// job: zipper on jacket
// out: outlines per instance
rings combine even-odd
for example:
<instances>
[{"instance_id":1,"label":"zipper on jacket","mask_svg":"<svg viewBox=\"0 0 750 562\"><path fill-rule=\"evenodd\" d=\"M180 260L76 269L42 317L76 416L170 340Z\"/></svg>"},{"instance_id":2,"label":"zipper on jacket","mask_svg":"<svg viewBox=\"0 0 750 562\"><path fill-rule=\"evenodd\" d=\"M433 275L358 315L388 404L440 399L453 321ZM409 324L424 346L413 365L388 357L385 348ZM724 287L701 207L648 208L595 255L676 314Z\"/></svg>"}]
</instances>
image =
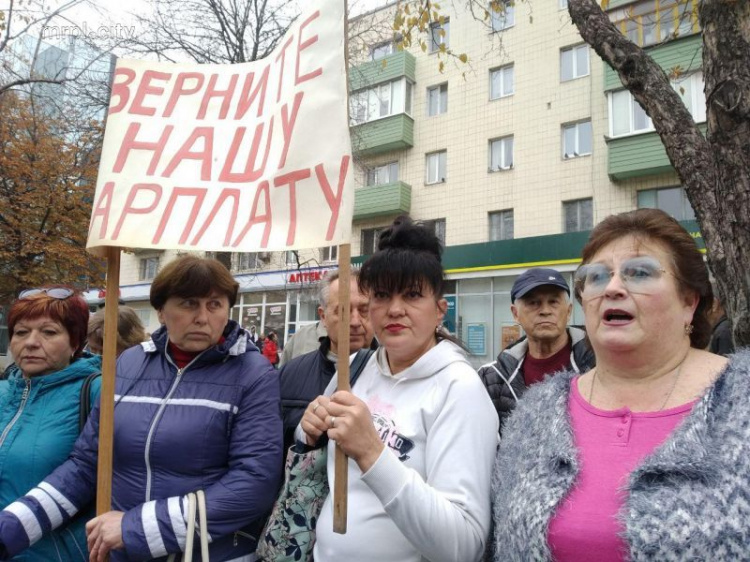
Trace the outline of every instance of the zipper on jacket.
<instances>
[{"instance_id":1,"label":"zipper on jacket","mask_svg":"<svg viewBox=\"0 0 750 562\"><path fill-rule=\"evenodd\" d=\"M21 400L19 407L16 413L5 428L0 436L0 447L3 444L8 434L17 421L21 415L29 396L30 392L31 380L26 378L26 385L22 393Z\"/></svg>"},{"instance_id":2,"label":"zipper on jacket","mask_svg":"<svg viewBox=\"0 0 750 562\"><path fill-rule=\"evenodd\" d=\"M147 478L146 482L145 501L150 501L152 476L150 460L150 449L151 443L155 429L166 407L169 400L174 393L185 371L201 356L203 352L197 356L187 365L183 369L179 369L165 350L165 356L168 362L177 369L175 380L169 390L162 402L151 424L148 435L144 452Z\"/></svg>"}]
</instances>

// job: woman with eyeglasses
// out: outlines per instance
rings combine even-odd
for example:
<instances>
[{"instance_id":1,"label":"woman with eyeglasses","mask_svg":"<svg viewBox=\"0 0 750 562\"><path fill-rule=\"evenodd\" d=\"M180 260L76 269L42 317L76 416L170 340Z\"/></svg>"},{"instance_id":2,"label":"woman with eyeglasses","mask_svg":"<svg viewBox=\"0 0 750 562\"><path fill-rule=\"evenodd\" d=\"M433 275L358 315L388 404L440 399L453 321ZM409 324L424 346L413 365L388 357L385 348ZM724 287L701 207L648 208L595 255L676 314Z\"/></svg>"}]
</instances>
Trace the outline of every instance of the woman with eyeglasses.
<instances>
[{"instance_id":1,"label":"woman with eyeglasses","mask_svg":"<svg viewBox=\"0 0 750 562\"><path fill-rule=\"evenodd\" d=\"M112 489L112 510L89 521L86 531L91 561L166 560L171 554L179 559L187 544L190 493L204 491L206 524L203 530L210 542L209 555L211 562L253 562L259 530L276 497L281 477L282 431L278 375L250 342L248 333L229 317L237 296L238 283L219 261L184 255L165 265L151 284L150 300L163 326L152 334L151 340L125 350L118 359L116 377ZM51 473L35 489L0 513L0 557L18 553L51 529L60 527L94 499L96 489L99 409L95 405L90 420L67 461Z\"/></svg>"},{"instance_id":2,"label":"woman with eyeglasses","mask_svg":"<svg viewBox=\"0 0 750 562\"><path fill-rule=\"evenodd\" d=\"M73 290L65 286L25 290L11 306L8 318L10 349L15 363L7 372L7 379L0 381L0 507L5 508L29 491L68 457L80 432L82 392L89 392L86 402L92 404L99 394L100 378L93 378L101 371L101 359L84 351L89 314L88 304ZM13 560L38 561L88 561L85 528L86 521L93 516L93 511L85 510L67 524L42 539ZM23 516L23 509L17 515Z\"/></svg>"},{"instance_id":3,"label":"woman with eyeglasses","mask_svg":"<svg viewBox=\"0 0 750 562\"><path fill-rule=\"evenodd\" d=\"M670 215L652 208L607 217L592 232L575 275L576 295L584 310L587 333L598 363L587 374L561 373L532 389L511 418L499 450L494 482L495 560L616 561L748 560L750 551L750 354L738 353L731 360L703 351L711 334L707 315L713 298L706 265L692 237Z\"/></svg>"}]
</instances>

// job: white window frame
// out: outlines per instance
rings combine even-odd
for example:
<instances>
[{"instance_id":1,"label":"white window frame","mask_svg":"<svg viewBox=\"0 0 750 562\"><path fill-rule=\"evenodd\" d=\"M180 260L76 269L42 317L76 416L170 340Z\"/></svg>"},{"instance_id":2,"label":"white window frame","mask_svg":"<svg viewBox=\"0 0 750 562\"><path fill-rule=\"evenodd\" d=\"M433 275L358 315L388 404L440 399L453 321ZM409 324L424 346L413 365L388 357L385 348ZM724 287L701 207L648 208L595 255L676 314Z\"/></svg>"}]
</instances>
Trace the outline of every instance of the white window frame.
<instances>
[{"instance_id":1,"label":"white window frame","mask_svg":"<svg viewBox=\"0 0 750 562\"><path fill-rule=\"evenodd\" d=\"M514 64L509 64L496 68L490 69L489 79L490 79L489 87L490 93L489 100L495 100L514 95L515 85ZM493 95L493 76L499 75L499 95ZM507 87L507 79L508 73L510 76L510 91L506 93Z\"/></svg>"},{"instance_id":2,"label":"white window frame","mask_svg":"<svg viewBox=\"0 0 750 562\"><path fill-rule=\"evenodd\" d=\"M496 172L509 170L513 168L514 164L514 138L513 134L508 136L500 137L494 139L490 139L488 143L488 172ZM499 152L500 156L500 162L495 162L494 157L495 151L493 150L494 146L499 143L500 148ZM510 162L506 162L507 158L506 148L508 143L510 143Z\"/></svg>"},{"instance_id":3,"label":"white window frame","mask_svg":"<svg viewBox=\"0 0 750 562\"><path fill-rule=\"evenodd\" d=\"M425 183L429 185L447 182L447 150L434 151L436 152L427 153L425 158L426 170Z\"/></svg>"},{"instance_id":4,"label":"white window frame","mask_svg":"<svg viewBox=\"0 0 750 562\"><path fill-rule=\"evenodd\" d=\"M261 260L258 252L243 252L237 254L237 271L249 271L258 269L262 266L260 265Z\"/></svg>"},{"instance_id":5,"label":"white window frame","mask_svg":"<svg viewBox=\"0 0 750 562\"><path fill-rule=\"evenodd\" d=\"M426 103L427 107L427 114L429 118L447 113L448 107L448 82L444 83L427 88L427 99ZM436 107L433 107L433 100L437 100Z\"/></svg>"},{"instance_id":6,"label":"white window frame","mask_svg":"<svg viewBox=\"0 0 750 562\"><path fill-rule=\"evenodd\" d=\"M563 124L561 133L562 155L562 159L571 159L591 155L593 151L593 130L591 120L590 119L571 123ZM580 147L582 125L583 126L587 124L589 125L590 137L589 142L590 148L588 152L583 152ZM566 147L565 143L566 141L566 130L574 129L574 147ZM572 152L568 152L566 148L573 148Z\"/></svg>"},{"instance_id":7,"label":"white window frame","mask_svg":"<svg viewBox=\"0 0 750 562\"><path fill-rule=\"evenodd\" d=\"M379 234L383 229L382 227L376 227L370 228L362 229L360 233L360 255L369 255L373 253L377 250L377 246ZM372 251L365 251L365 236L371 234L372 234L373 238L372 245Z\"/></svg>"},{"instance_id":8,"label":"white window frame","mask_svg":"<svg viewBox=\"0 0 750 562\"><path fill-rule=\"evenodd\" d=\"M297 267L298 263L297 257L295 255L295 250L289 250L284 252L285 266Z\"/></svg>"},{"instance_id":9,"label":"white window frame","mask_svg":"<svg viewBox=\"0 0 750 562\"><path fill-rule=\"evenodd\" d=\"M576 45L560 49L560 82L568 82L589 76L590 72L590 52L589 45L585 43ZM570 78L564 78L563 68L565 53L571 53L571 63L572 65ZM585 72L581 72L581 69L578 68L578 59L577 52L583 49L586 53L586 65Z\"/></svg>"},{"instance_id":10,"label":"white window frame","mask_svg":"<svg viewBox=\"0 0 750 562\"><path fill-rule=\"evenodd\" d=\"M513 209L507 209L488 213L489 240L494 241L509 240L514 239L514 214ZM497 219L500 223L496 225L493 224L493 219ZM497 232L499 236L493 235ZM493 227L498 226L498 230ZM510 233L506 232L509 228ZM508 222L511 225L508 227Z\"/></svg>"},{"instance_id":11,"label":"white window frame","mask_svg":"<svg viewBox=\"0 0 750 562\"><path fill-rule=\"evenodd\" d=\"M491 7L491 2L488 10L490 14L490 25L493 32L498 32L506 30L514 26L515 24L515 6L513 0L498 0L496 1L505 5L504 11L496 11Z\"/></svg>"},{"instance_id":12,"label":"white window frame","mask_svg":"<svg viewBox=\"0 0 750 562\"><path fill-rule=\"evenodd\" d=\"M394 52L394 41L384 41L371 46L370 49L370 60L374 61L381 60Z\"/></svg>"},{"instance_id":13,"label":"white window frame","mask_svg":"<svg viewBox=\"0 0 750 562\"><path fill-rule=\"evenodd\" d=\"M399 173L399 166L398 161L396 161L376 166L366 170L366 175L365 182L367 187L371 187L390 184L398 181Z\"/></svg>"},{"instance_id":14,"label":"white window frame","mask_svg":"<svg viewBox=\"0 0 750 562\"><path fill-rule=\"evenodd\" d=\"M652 188L640 190L636 191L636 204L637 208L656 208L668 212L668 209L665 208L658 205L659 193L668 191L679 190L680 202L682 206L682 210L685 211L689 209L692 216L683 216L677 217L669 213L674 218L679 221L688 220L695 220L695 212L691 205L683 186L679 185L668 186ZM641 197L647 193L651 193L654 194L657 203L655 207L645 207L641 206ZM683 213L683 215L688 215L687 213Z\"/></svg>"},{"instance_id":15,"label":"white window frame","mask_svg":"<svg viewBox=\"0 0 750 562\"><path fill-rule=\"evenodd\" d=\"M403 77L351 93L349 98L350 108L350 125L354 126L404 113L411 116L413 84L404 77Z\"/></svg>"},{"instance_id":16,"label":"white window frame","mask_svg":"<svg viewBox=\"0 0 750 562\"><path fill-rule=\"evenodd\" d=\"M158 273L160 258L157 256L148 256L140 259L139 264L139 280L144 281L154 279Z\"/></svg>"},{"instance_id":17,"label":"white window frame","mask_svg":"<svg viewBox=\"0 0 750 562\"><path fill-rule=\"evenodd\" d=\"M445 49L448 49L450 45L450 19L446 17L443 23L435 22L431 23L429 29L429 53L435 53L441 50L441 45L445 45ZM444 30L444 33L440 34L440 30Z\"/></svg>"},{"instance_id":18,"label":"white window frame","mask_svg":"<svg viewBox=\"0 0 750 562\"><path fill-rule=\"evenodd\" d=\"M321 262L325 263L336 262L338 261L338 245L332 245L320 249Z\"/></svg>"},{"instance_id":19,"label":"white window frame","mask_svg":"<svg viewBox=\"0 0 750 562\"><path fill-rule=\"evenodd\" d=\"M421 221L420 220L421 224L431 230L439 240L441 244L445 247L446 243L446 218L440 218L438 219L433 219Z\"/></svg>"},{"instance_id":20,"label":"white window frame","mask_svg":"<svg viewBox=\"0 0 750 562\"><path fill-rule=\"evenodd\" d=\"M563 201L563 215L562 219L563 225L562 229L564 233L573 232L580 232L593 228L594 219L593 198L582 198L573 200ZM567 230L566 211L569 206L574 204L576 205L578 226L580 226L581 220L581 204L585 202L591 202L591 219L592 223L590 227L586 228L579 228L576 230Z\"/></svg>"}]
</instances>

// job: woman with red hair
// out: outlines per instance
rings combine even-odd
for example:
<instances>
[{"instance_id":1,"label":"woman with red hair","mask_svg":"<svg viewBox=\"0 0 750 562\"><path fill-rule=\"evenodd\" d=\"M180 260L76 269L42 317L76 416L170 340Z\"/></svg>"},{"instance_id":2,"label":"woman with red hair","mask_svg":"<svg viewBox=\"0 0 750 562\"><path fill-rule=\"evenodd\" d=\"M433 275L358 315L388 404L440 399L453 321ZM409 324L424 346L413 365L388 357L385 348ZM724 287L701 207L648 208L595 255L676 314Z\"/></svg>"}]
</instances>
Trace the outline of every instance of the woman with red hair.
<instances>
[{"instance_id":1,"label":"woman with red hair","mask_svg":"<svg viewBox=\"0 0 750 562\"><path fill-rule=\"evenodd\" d=\"M7 379L0 381L0 509L4 508L29 491L54 468L67 458L80 431L81 399L82 387L90 375L100 372L101 358L84 351L89 317L88 307L83 298L72 289L65 287L51 287L24 291L11 307L8 319L10 347L15 363L8 371ZM85 530L85 523L94 513L85 511L67 525L37 542L23 554L23 560L88 560ZM100 381L96 378L90 382L90 404L98 397Z\"/></svg>"}]
</instances>

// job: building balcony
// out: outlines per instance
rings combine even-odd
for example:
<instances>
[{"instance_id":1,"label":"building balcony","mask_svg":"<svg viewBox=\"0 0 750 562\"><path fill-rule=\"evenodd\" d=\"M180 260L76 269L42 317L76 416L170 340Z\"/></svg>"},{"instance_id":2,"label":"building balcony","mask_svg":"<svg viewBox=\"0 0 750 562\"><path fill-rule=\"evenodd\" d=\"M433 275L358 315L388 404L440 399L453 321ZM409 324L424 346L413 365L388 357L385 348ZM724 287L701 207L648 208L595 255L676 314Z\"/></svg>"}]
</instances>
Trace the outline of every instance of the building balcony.
<instances>
[{"instance_id":1,"label":"building balcony","mask_svg":"<svg viewBox=\"0 0 750 562\"><path fill-rule=\"evenodd\" d=\"M650 132L619 138L612 138L607 140L608 148L608 173L613 181L619 181L637 177L650 176L674 171L660 138L656 132ZM706 124L699 125L702 132L706 134Z\"/></svg>"},{"instance_id":2,"label":"building balcony","mask_svg":"<svg viewBox=\"0 0 750 562\"><path fill-rule=\"evenodd\" d=\"M358 220L390 215L396 215L409 212L411 204L411 186L401 181L382 185L365 187L355 190L354 220Z\"/></svg>"},{"instance_id":3,"label":"building balcony","mask_svg":"<svg viewBox=\"0 0 750 562\"><path fill-rule=\"evenodd\" d=\"M353 152L362 158L396 150L411 148L414 144L414 121L409 115L402 113L351 127L351 139Z\"/></svg>"},{"instance_id":4,"label":"building balcony","mask_svg":"<svg viewBox=\"0 0 750 562\"><path fill-rule=\"evenodd\" d=\"M406 51L400 51L380 59L355 66L349 70L349 88L352 92L381 83L404 77L415 83L416 58L412 54Z\"/></svg>"}]
</instances>

